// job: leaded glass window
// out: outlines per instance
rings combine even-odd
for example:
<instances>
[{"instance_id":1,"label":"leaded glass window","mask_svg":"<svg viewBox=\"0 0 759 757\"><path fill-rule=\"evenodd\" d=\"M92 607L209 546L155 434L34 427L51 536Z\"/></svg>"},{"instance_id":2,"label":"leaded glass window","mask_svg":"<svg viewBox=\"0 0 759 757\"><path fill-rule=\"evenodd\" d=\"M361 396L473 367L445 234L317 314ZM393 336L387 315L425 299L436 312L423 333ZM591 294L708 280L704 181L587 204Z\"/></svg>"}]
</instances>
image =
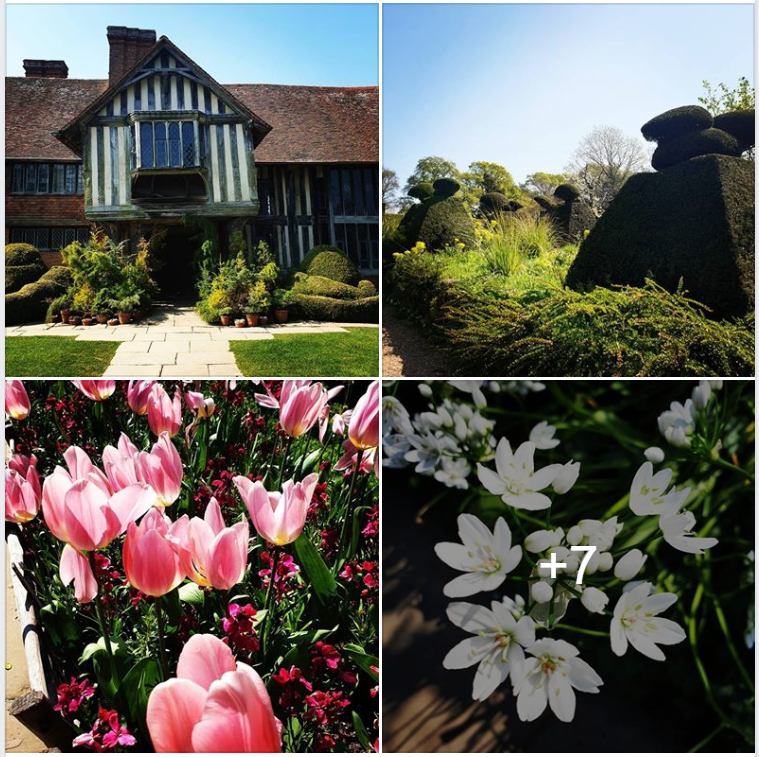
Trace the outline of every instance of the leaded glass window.
<instances>
[{"instance_id":1,"label":"leaded glass window","mask_svg":"<svg viewBox=\"0 0 759 757\"><path fill-rule=\"evenodd\" d=\"M154 124L155 154L155 167L167 167L167 151L166 128L166 124L158 122Z\"/></svg>"},{"instance_id":2,"label":"leaded glass window","mask_svg":"<svg viewBox=\"0 0 759 757\"><path fill-rule=\"evenodd\" d=\"M76 194L77 165L75 165L67 164L65 168L65 194Z\"/></svg>"},{"instance_id":3,"label":"leaded glass window","mask_svg":"<svg viewBox=\"0 0 759 757\"><path fill-rule=\"evenodd\" d=\"M65 182L64 183L65 168L64 164L54 164L53 169L52 187L51 192L54 194L63 194L64 190Z\"/></svg>"},{"instance_id":4,"label":"leaded glass window","mask_svg":"<svg viewBox=\"0 0 759 757\"><path fill-rule=\"evenodd\" d=\"M147 168L152 168L154 164L153 135L153 127L152 123L142 123L140 126L140 138L141 160L141 166Z\"/></svg>"},{"instance_id":5,"label":"leaded glass window","mask_svg":"<svg viewBox=\"0 0 759 757\"><path fill-rule=\"evenodd\" d=\"M191 166L197 165L196 156L194 126L193 122L182 122L183 166Z\"/></svg>"},{"instance_id":6,"label":"leaded glass window","mask_svg":"<svg viewBox=\"0 0 759 757\"><path fill-rule=\"evenodd\" d=\"M176 122L169 122L168 127L169 157L169 165L172 167L182 167L182 149L180 135L180 125Z\"/></svg>"},{"instance_id":7,"label":"leaded glass window","mask_svg":"<svg viewBox=\"0 0 759 757\"><path fill-rule=\"evenodd\" d=\"M31 163L26 165L25 176L25 192L31 194L36 193L36 184L37 164Z\"/></svg>"},{"instance_id":8,"label":"leaded glass window","mask_svg":"<svg viewBox=\"0 0 759 757\"><path fill-rule=\"evenodd\" d=\"M22 164L17 163L13 165L12 180L12 193L19 193L23 192L24 185L23 168Z\"/></svg>"}]
</instances>

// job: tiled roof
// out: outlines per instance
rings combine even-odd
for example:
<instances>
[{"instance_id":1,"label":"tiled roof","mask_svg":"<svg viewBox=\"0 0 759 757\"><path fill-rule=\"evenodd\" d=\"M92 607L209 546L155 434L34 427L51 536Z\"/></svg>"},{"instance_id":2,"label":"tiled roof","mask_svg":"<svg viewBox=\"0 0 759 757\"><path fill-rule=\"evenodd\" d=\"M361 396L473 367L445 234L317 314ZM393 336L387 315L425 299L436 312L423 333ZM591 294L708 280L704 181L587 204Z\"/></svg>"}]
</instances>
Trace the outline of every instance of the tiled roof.
<instances>
[{"instance_id":1,"label":"tiled roof","mask_svg":"<svg viewBox=\"0 0 759 757\"><path fill-rule=\"evenodd\" d=\"M343 88L248 84L225 85L229 92L273 128L256 150L256 161L263 163L293 163L378 162L379 112L377 87ZM76 155L52 135L80 113L108 88L108 80L91 80L8 77L6 81L6 158L50 159L76 159Z\"/></svg>"}]
</instances>

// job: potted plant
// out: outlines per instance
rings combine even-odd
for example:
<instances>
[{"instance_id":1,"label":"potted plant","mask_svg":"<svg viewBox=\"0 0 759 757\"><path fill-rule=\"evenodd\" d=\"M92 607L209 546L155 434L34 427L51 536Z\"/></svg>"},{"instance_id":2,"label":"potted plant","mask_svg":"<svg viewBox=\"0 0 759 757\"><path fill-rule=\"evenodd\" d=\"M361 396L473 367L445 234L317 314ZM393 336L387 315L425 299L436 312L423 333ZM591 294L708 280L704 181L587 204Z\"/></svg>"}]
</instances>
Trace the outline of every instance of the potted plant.
<instances>
[{"instance_id":1,"label":"potted plant","mask_svg":"<svg viewBox=\"0 0 759 757\"><path fill-rule=\"evenodd\" d=\"M286 323L289 318L289 307L292 301L292 293L290 290L276 289L273 295L273 302L275 319L279 323Z\"/></svg>"},{"instance_id":2,"label":"potted plant","mask_svg":"<svg viewBox=\"0 0 759 757\"><path fill-rule=\"evenodd\" d=\"M109 318L107 321L107 325L110 326L116 326L120 324L120 322L118 318Z\"/></svg>"},{"instance_id":3,"label":"potted plant","mask_svg":"<svg viewBox=\"0 0 759 757\"><path fill-rule=\"evenodd\" d=\"M82 325L85 326L90 326L94 323L95 319L90 315L85 315L82 319Z\"/></svg>"},{"instance_id":4,"label":"potted plant","mask_svg":"<svg viewBox=\"0 0 759 757\"><path fill-rule=\"evenodd\" d=\"M61 296L58 301L59 302L59 306L61 322L65 324L69 322L69 318L71 314L72 298L71 290L65 294Z\"/></svg>"},{"instance_id":5,"label":"potted plant","mask_svg":"<svg viewBox=\"0 0 759 757\"><path fill-rule=\"evenodd\" d=\"M238 318L234 320L235 327L240 328L246 327L247 325L247 320L244 318Z\"/></svg>"},{"instance_id":6,"label":"potted plant","mask_svg":"<svg viewBox=\"0 0 759 757\"><path fill-rule=\"evenodd\" d=\"M270 296L263 281L256 281L250 288L247 296L245 312L248 325L252 327L257 326L259 322L259 314L268 310L270 303Z\"/></svg>"},{"instance_id":7,"label":"potted plant","mask_svg":"<svg viewBox=\"0 0 759 757\"><path fill-rule=\"evenodd\" d=\"M52 323L57 323L61 321L61 311L68 306L69 299L67 295L60 295L52 300L49 307L46 320Z\"/></svg>"},{"instance_id":8,"label":"potted plant","mask_svg":"<svg viewBox=\"0 0 759 757\"><path fill-rule=\"evenodd\" d=\"M114 310L116 311L119 323L123 325L130 323L132 316L132 310L139 304L139 296L132 294L134 295L127 295L118 299L112 300L111 304Z\"/></svg>"},{"instance_id":9,"label":"potted plant","mask_svg":"<svg viewBox=\"0 0 759 757\"><path fill-rule=\"evenodd\" d=\"M234 315L232 307L224 307L220 312L220 320L222 326L230 326L232 320L232 316Z\"/></svg>"},{"instance_id":10,"label":"potted plant","mask_svg":"<svg viewBox=\"0 0 759 757\"><path fill-rule=\"evenodd\" d=\"M68 319L68 324L74 326L78 326L82 324L82 317L79 315L70 315Z\"/></svg>"},{"instance_id":11,"label":"potted plant","mask_svg":"<svg viewBox=\"0 0 759 757\"><path fill-rule=\"evenodd\" d=\"M111 310L110 303L112 299L111 293L106 289L101 289L95 296L92 306L92 310L95 314L95 317L98 324L107 324Z\"/></svg>"}]
</instances>

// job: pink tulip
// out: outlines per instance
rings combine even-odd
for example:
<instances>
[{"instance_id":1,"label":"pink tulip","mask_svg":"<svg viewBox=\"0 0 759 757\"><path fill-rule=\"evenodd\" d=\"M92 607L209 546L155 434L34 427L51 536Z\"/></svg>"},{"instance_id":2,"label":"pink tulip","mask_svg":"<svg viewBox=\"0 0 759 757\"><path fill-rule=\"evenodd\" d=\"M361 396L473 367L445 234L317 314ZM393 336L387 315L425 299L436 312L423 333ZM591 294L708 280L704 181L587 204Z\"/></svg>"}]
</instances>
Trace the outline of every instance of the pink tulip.
<instances>
[{"instance_id":1,"label":"pink tulip","mask_svg":"<svg viewBox=\"0 0 759 757\"><path fill-rule=\"evenodd\" d=\"M266 384L267 395L256 394L255 397L259 404L265 407L279 408L280 414L279 422L286 434L292 438L296 438L309 431L318 420L323 417L324 409L328 402L342 390L342 385L326 391L321 383L312 384L311 380L295 379L288 379L283 382L279 399L275 398Z\"/></svg>"},{"instance_id":2,"label":"pink tulip","mask_svg":"<svg viewBox=\"0 0 759 757\"><path fill-rule=\"evenodd\" d=\"M130 408L134 413L141 416L147 414L148 408L148 397L152 387L156 382L152 380L130 380L128 385L127 394L127 401Z\"/></svg>"},{"instance_id":3,"label":"pink tulip","mask_svg":"<svg viewBox=\"0 0 759 757\"><path fill-rule=\"evenodd\" d=\"M146 721L153 745L157 753L278 753L282 751L281 738L282 724L274 715L269 695L261 678L254 669L243 663L236 663L229 647L216 637L206 634L198 634L190 638L179 657L176 678L158 684L153 690L148 701Z\"/></svg>"},{"instance_id":4,"label":"pink tulip","mask_svg":"<svg viewBox=\"0 0 759 757\"><path fill-rule=\"evenodd\" d=\"M182 420L181 397L179 389L176 390L172 401L166 391L158 382L151 388L148 398L148 420L150 428L157 437L162 433L167 432L171 438L179 432Z\"/></svg>"},{"instance_id":5,"label":"pink tulip","mask_svg":"<svg viewBox=\"0 0 759 757\"><path fill-rule=\"evenodd\" d=\"M60 575L63 585L68 586L73 580L76 600L84 604L91 602L98 595L98 582L92 571L90 563L86 556L70 545L65 544L60 560Z\"/></svg>"},{"instance_id":6,"label":"pink tulip","mask_svg":"<svg viewBox=\"0 0 759 757\"><path fill-rule=\"evenodd\" d=\"M38 513L41 499L39 481L34 466L29 466L26 478L16 470L6 469L5 474L5 521L17 523L25 523L34 519Z\"/></svg>"},{"instance_id":7,"label":"pink tulip","mask_svg":"<svg viewBox=\"0 0 759 757\"><path fill-rule=\"evenodd\" d=\"M162 432L158 440L153 446L150 453L143 452L139 454L138 462L139 474L143 482L151 486L156 492L158 499L157 505L164 507L173 504L180 496L183 473L183 467L178 451L171 441L167 432Z\"/></svg>"},{"instance_id":8,"label":"pink tulip","mask_svg":"<svg viewBox=\"0 0 759 757\"><path fill-rule=\"evenodd\" d=\"M199 418L207 418L212 416L215 410L215 401L211 398L205 398L203 394L199 392L187 391L184 396L186 405L193 411L196 412Z\"/></svg>"},{"instance_id":9,"label":"pink tulip","mask_svg":"<svg viewBox=\"0 0 759 757\"><path fill-rule=\"evenodd\" d=\"M36 468L39 459L34 455L28 456L20 454L13 454L8 463L8 468L12 471L17 472L24 479L31 484L38 500L41 500L41 486L39 477Z\"/></svg>"},{"instance_id":10,"label":"pink tulip","mask_svg":"<svg viewBox=\"0 0 759 757\"><path fill-rule=\"evenodd\" d=\"M138 461L140 452L126 434L122 432L118 444L118 449L108 444L103 451L102 457L105 474L111 487L114 492L118 491L136 483L147 484L148 482L143 479Z\"/></svg>"},{"instance_id":11,"label":"pink tulip","mask_svg":"<svg viewBox=\"0 0 759 757\"><path fill-rule=\"evenodd\" d=\"M334 466L334 471L353 470L358 460L358 450L348 438L343 443L343 447L345 451L343 455ZM379 478L380 459L377 453L377 448L363 452L360 469L360 472L367 473L374 471L376 477Z\"/></svg>"},{"instance_id":12,"label":"pink tulip","mask_svg":"<svg viewBox=\"0 0 759 757\"><path fill-rule=\"evenodd\" d=\"M249 535L249 525L244 518L232 527L226 528L217 500L212 497L209 502L203 519L196 517L189 519L186 515L178 520L172 533L178 538L184 571L193 582L203 586L209 586L222 590L230 589L241 581L246 570Z\"/></svg>"},{"instance_id":13,"label":"pink tulip","mask_svg":"<svg viewBox=\"0 0 759 757\"><path fill-rule=\"evenodd\" d=\"M94 401L102 401L109 398L115 390L116 386L115 380L73 380L72 382L85 396Z\"/></svg>"},{"instance_id":14,"label":"pink tulip","mask_svg":"<svg viewBox=\"0 0 759 757\"><path fill-rule=\"evenodd\" d=\"M16 379L5 381L5 413L15 420L23 420L27 418L31 410L31 406L29 398L22 381Z\"/></svg>"},{"instance_id":15,"label":"pink tulip","mask_svg":"<svg viewBox=\"0 0 759 757\"><path fill-rule=\"evenodd\" d=\"M357 449L366 450L378 447L379 443L379 381L374 381L363 396L358 401L351 416L349 428L349 439Z\"/></svg>"},{"instance_id":16,"label":"pink tulip","mask_svg":"<svg viewBox=\"0 0 759 757\"><path fill-rule=\"evenodd\" d=\"M242 476L237 476L233 480L247 508L257 532L271 544L281 546L295 541L301 534L309 507L318 479L318 474L312 473L296 485L291 479L284 484L282 493L276 492L267 492L260 481L253 482Z\"/></svg>"},{"instance_id":17,"label":"pink tulip","mask_svg":"<svg viewBox=\"0 0 759 757\"><path fill-rule=\"evenodd\" d=\"M123 561L125 573L131 585L143 593L153 597L163 596L178 586L185 576L182 566L178 548L172 530L175 526L163 512L157 509L151 509L138 525L132 521L128 527L123 549Z\"/></svg>"}]
</instances>

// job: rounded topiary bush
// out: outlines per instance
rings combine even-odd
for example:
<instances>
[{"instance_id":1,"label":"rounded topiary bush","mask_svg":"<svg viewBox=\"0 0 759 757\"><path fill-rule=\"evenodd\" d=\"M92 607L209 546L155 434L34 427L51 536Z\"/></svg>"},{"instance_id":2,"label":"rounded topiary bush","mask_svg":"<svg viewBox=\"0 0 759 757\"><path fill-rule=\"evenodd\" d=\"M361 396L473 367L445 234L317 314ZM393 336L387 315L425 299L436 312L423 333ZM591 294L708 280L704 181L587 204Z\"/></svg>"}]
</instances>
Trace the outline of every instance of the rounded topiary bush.
<instances>
[{"instance_id":1,"label":"rounded topiary bush","mask_svg":"<svg viewBox=\"0 0 759 757\"><path fill-rule=\"evenodd\" d=\"M373 297L378 295L377 289L373 283L369 279L360 280L357 286L361 297Z\"/></svg>"},{"instance_id":2,"label":"rounded topiary bush","mask_svg":"<svg viewBox=\"0 0 759 757\"><path fill-rule=\"evenodd\" d=\"M451 197L460 189L460 184L453 179L447 178L442 178L436 180L433 184L434 195L438 197L447 198Z\"/></svg>"},{"instance_id":3,"label":"rounded topiary bush","mask_svg":"<svg viewBox=\"0 0 759 757\"><path fill-rule=\"evenodd\" d=\"M410 188L407 196L423 201L434 195L434 189L432 183L428 182L422 182Z\"/></svg>"},{"instance_id":4,"label":"rounded topiary bush","mask_svg":"<svg viewBox=\"0 0 759 757\"><path fill-rule=\"evenodd\" d=\"M44 265L39 251L33 245L22 243L13 243L5 246L5 263L6 267L23 266L39 263Z\"/></svg>"},{"instance_id":5,"label":"rounded topiary bush","mask_svg":"<svg viewBox=\"0 0 759 757\"><path fill-rule=\"evenodd\" d=\"M320 276L346 284L355 285L359 279L359 272L355 265L344 253L334 250L326 250L317 254L310 263L306 272L313 276Z\"/></svg>"},{"instance_id":6,"label":"rounded topiary bush","mask_svg":"<svg viewBox=\"0 0 759 757\"><path fill-rule=\"evenodd\" d=\"M755 113L754 109L748 109L744 110L738 110L719 115L714 118L714 128L724 131L736 138L741 144L744 151L755 145Z\"/></svg>"},{"instance_id":7,"label":"rounded topiary bush","mask_svg":"<svg viewBox=\"0 0 759 757\"><path fill-rule=\"evenodd\" d=\"M379 296L350 300L344 300L328 297L295 293L292 304L297 316L305 320L377 323L379 319Z\"/></svg>"},{"instance_id":8,"label":"rounded topiary bush","mask_svg":"<svg viewBox=\"0 0 759 757\"><path fill-rule=\"evenodd\" d=\"M341 249L333 245L322 244L324 245L318 245L310 249L303 258L300 265L302 271L307 272L310 265L314 258L322 252L329 251L342 253Z\"/></svg>"},{"instance_id":9,"label":"rounded topiary bush","mask_svg":"<svg viewBox=\"0 0 759 757\"><path fill-rule=\"evenodd\" d=\"M546 210L550 210L555 207L554 203L548 198L544 196L540 195L536 195L533 199L542 209Z\"/></svg>"},{"instance_id":10,"label":"rounded topiary bush","mask_svg":"<svg viewBox=\"0 0 759 757\"><path fill-rule=\"evenodd\" d=\"M475 232L474 223L470 215L461 202L452 196L444 199L432 199L419 229L417 240L424 242L428 250L440 250L460 242L468 246L474 245L475 239Z\"/></svg>"},{"instance_id":11,"label":"rounded topiary bush","mask_svg":"<svg viewBox=\"0 0 759 757\"><path fill-rule=\"evenodd\" d=\"M482 195L479 200L479 208L486 214L491 214L511 210L511 204L508 198L503 194L499 192L489 192Z\"/></svg>"},{"instance_id":12,"label":"rounded topiary bush","mask_svg":"<svg viewBox=\"0 0 759 757\"><path fill-rule=\"evenodd\" d=\"M46 266L41 261L27 265L6 266L5 273L5 292L8 294L17 291L27 284L38 280L47 270Z\"/></svg>"},{"instance_id":13,"label":"rounded topiary bush","mask_svg":"<svg viewBox=\"0 0 759 757\"><path fill-rule=\"evenodd\" d=\"M65 266L53 266L41 276L40 281L53 282L66 289L68 289L73 283L73 275L71 269Z\"/></svg>"},{"instance_id":14,"label":"rounded topiary bush","mask_svg":"<svg viewBox=\"0 0 759 757\"><path fill-rule=\"evenodd\" d=\"M357 287L346 284L322 276L299 273L295 277L295 281L293 287L294 291L309 295L323 296L341 299L356 299L363 296Z\"/></svg>"},{"instance_id":15,"label":"rounded topiary bush","mask_svg":"<svg viewBox=\"0 0 759 757\"><path fill-rule=\"evenodd\" d=\"M678 164L695 157L711 154L718 154L732 156L740 156L743 151L741 144L735 137L722 130L714 128L710 128L699 132L691 132L674 139L661 143L654 152L652 158L652 165L655 170L661 170Z\"/></svg>"},{"instance_id":16,"label":"rounded topiary bush","mask_svg":"<svg viewBox=\"0 0 759 757\"><path fill-rule=\"evenodd\" d=\"M681 106L667 111L651 119L641 128L641 132L646 140L662 143L678 136L711 128L713 124L713 118L709 111L700 106Z\"/></svg>"},{"instance_id":17,"label":"rounded topiary bush","mask_svg":"<svg viewBox=\"0 0 759 757\"><path fill-rule=\"evenodd\" d=\"M37 281L23 286L19 291L6 295L5 300L6 325L15 325L26 322L43 320L50 302L55 298L65 293L71 285L71 274L69 270L60 266L52 268Z\"/></svg>"},{"instance_id":18,"label":"rounded topiary bush","mask_svg":"<svg viewBox=\"0 0 759 757\"><path fill-rule=\"evenodd\" d=\"M579 198L581 193L579 188L573 184L559 184L554 191L554 196L566 202L572 202Z\"/></svg>"}]
</instances>

